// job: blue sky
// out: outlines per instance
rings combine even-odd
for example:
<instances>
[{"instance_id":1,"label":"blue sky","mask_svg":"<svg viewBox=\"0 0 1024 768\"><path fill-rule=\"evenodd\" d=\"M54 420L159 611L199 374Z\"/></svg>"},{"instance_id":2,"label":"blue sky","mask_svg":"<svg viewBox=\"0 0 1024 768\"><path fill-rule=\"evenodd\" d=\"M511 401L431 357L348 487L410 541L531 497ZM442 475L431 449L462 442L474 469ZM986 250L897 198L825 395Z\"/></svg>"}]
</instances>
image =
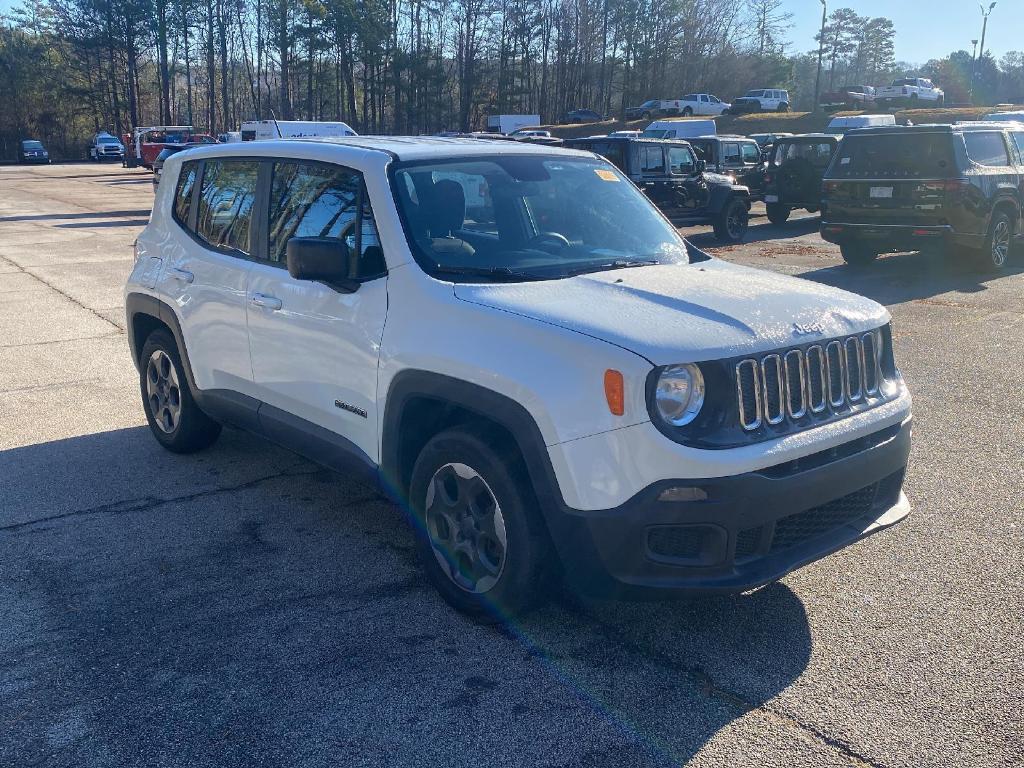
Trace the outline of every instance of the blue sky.
<instances>
[{"instance_id":1,"label":"blue sky","mask_svg":"<svg viewBox=\"0 0 1024 768\"><path fill-rule=\"evenodd\" d=\"M897 59L920 64L931 58L940 58L957 49L971 50L971 40L980 38L982 18L977 0L829 0L829 10L840 7L849 7L864 16L886 16L893 20L897 31L896 46ZM997 59L1010 50L1024 50L1024 0L1000 0L992 13L986 37L986 47ZM789 32L789 52L805 52L815 48L814 37L820 25L821 7L819 0L784 0L787 10L794 15L792 28ZM0 0L0 12L21 4L21 0Z\"/></svg>"},{"instance_id":2,"label":"blue sky","mask_svg":"<svg viewBox=\"0 0 1024 768\"><path fill-rule=\"evenodd\" d=\"M829 12L838 7L849 7L862 16L884 16L893 20L896 31L896 56L898 60L921 64L932 58L940 58L957 49L972 51L971 39L981 39L982 18L978 0L834 0L828 0ZM989 19L985 46L997 59L1010 50L1024 50L1024 0L999 0ZM793 27L789 32L790 52L802 52L817 48L813 38L820 26L821 8L819 0L785 0L786 9L794 14ZM986 10L991 0L985 0Z\"/></svg>"}]
</instances>

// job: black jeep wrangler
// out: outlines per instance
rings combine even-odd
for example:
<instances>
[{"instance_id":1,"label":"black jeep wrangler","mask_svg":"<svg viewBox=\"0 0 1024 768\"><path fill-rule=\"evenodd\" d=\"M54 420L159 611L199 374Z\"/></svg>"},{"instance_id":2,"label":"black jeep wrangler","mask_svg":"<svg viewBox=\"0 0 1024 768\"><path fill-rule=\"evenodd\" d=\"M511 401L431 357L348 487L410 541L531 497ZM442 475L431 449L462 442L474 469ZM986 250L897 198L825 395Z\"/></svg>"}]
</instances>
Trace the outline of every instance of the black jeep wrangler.
<instances>
[{"instance_id":1,"label":"black jeep wrangler","mask_svg":"<svg viewBox=\"0 0 1024 768\"><path fill-rule=\"evenodd\" d=\"M826 240L840 245L846 263L867 264L880 253L906 251L967 251L982 269L1005 269L1015 239L1019 239L1024 202L1024 124L989 122L857 129L846 132L823 180L823 216L820 235Z\"/></svg>"},{"instance_id":2,"label":"black jeep wrangler","mask_svg":"<svg viewBox=\"0 0 1024 768\"><path fill-rule=\"evenodd\" d=\"M708 171L730 177L750 190L752 199L759 200L763 192L763 172L762 149L756 140L744 136L716 135L687 139L699 160L704 160Z\"/></svg>"},{"instance_id":3,"label":"black jeep wrangler","mask_svg":"<svg viewBox=\"0 0 1024 768\"><path fill-rule=\"evenodd\" d=\"M807 134L778 140L771 151L764 178L764 194L767 216L773 224L780 225L785 223L793 209L802 208L813 214L820 209L822 179L839 143L839 139L835 135L821 134Z\"/></svg>"},{"instance_id":4,"label":"black jeep wrangler","mask_svg":"<svg viewBox=\"0 0 1024 768\"><path fill-rule=\"evenodd\" d=\"M592 137L565 141L564 147L590 151L603 156L626 174L663 212L677 226L712 223L717 239L729 243L740 243L747 231L751 201L749 189L727 177L707 172L705 162L697 159L689 143L683 141L622 137Z\"/></svg>"}]
</instances>

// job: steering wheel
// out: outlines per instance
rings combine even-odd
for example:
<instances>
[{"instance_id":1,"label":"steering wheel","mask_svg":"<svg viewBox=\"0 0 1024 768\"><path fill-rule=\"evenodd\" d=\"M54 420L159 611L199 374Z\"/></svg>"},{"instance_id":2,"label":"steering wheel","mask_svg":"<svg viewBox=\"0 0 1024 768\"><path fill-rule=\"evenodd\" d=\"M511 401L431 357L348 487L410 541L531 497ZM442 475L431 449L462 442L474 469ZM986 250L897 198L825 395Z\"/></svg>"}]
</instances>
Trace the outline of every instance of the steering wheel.
<instances>
[{"instance_id":1,"label":"steering wheel","mask_svg":"<svg viewBox=\"0 0 1024 768\"><path fill-rule=\"evenodd\" d=\"M563 248L570 247L570 242L565 236L557 232L541 232L531 238L527 243L527 247L541 247L544 243L553 244L557 244Z\"/></svg>"}]
</instances>

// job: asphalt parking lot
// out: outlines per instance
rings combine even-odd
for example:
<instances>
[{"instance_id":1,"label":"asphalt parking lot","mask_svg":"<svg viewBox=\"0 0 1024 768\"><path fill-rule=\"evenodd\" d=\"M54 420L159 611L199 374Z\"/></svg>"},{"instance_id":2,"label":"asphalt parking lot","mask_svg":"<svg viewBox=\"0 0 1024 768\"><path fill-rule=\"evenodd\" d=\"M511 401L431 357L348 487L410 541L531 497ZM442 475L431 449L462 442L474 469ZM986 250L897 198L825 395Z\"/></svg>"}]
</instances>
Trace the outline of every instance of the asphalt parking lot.
<instances>
[{"instance_id":1,"label":"asphalt parking lot","mask_svg":"<svg viewBox=\"0 0 1024 768\"><path fill-rule=\"evenodd\" d=\"M180 457L161 450L147 431L124 333L122 287L132 262L132 241L147 221L152 195L148 173L82 164L0 170L0 766L670 766L1019 766L1024 764L1024 528L1021 390L1024 373L1024 269L982 278L955 262L914 254L886 257L864 272L851 272L818 236L816 216L774 227L758 217L745 245L718 249L705 228L688 231L695 243L725 258L854 290L887 304L894 317L897 358L915 396L915 442L906 489L915 511L903 524L746 596L679 603L605 604L559 595L548 607L509 628L478 627L451 611L421 578L400 512L369 489L253 437L229 429L207 453Z\"/></svg>"}]
</instances>

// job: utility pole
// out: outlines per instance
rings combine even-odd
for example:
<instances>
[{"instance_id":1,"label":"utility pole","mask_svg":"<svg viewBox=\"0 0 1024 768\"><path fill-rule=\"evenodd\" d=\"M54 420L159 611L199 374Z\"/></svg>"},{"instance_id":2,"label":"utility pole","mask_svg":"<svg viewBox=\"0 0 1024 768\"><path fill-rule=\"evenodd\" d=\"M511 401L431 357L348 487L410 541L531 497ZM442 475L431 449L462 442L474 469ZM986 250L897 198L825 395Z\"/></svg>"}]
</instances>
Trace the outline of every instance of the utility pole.
<instances>
[{"instance_id":1,"label":"utility pole","mask_svg":"<svg viewBox=\"0 0 1024 768\"><path fill-rule=\"evenodd\" d=\"M815 113L819 111L820 85L822 66L825 28L826 24L827 10L827 4L826 0L820 0L823 8L822 15L821 29L819 36L819 46L816 81L815 87L814 108Z\"/></svg>"},{"instance_id":2,"label":"utility pole","mask_svg":"<svg viewBox=\"0 0 1024 768\"><path fill-rule=\"evenodd\" d=\"M983 17L983 27L980 45L980 55L983 59L985 51L985 37L987 29L987 21L989 16L997 3L992 1L986 12L984 5L978 4ZM974 57L972 61L972 67L969 91L969 101L973 105L973 90L976 73L977 57Z\"/></svg>"}]
</instances>

